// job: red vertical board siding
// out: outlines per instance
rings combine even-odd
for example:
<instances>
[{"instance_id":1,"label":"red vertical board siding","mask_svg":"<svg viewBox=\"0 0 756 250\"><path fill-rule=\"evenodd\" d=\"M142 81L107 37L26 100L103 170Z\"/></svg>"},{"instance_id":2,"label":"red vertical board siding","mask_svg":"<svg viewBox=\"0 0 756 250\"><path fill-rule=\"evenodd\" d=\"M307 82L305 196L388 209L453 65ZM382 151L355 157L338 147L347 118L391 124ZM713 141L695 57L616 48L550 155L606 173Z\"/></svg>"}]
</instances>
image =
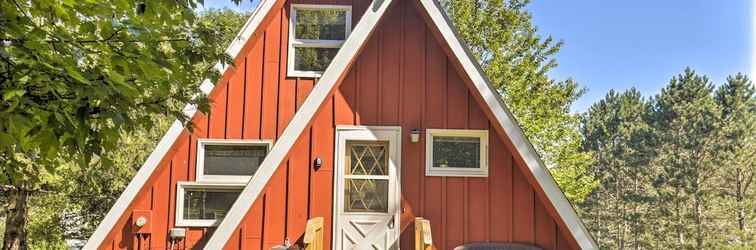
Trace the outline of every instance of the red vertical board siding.
<instances>
[{"instance_id":1,"label":"red vertical board siding","mask_svg":"<svg viewBox=\"0 0 756 250\"><path fill-rule=\"evenodd\" d=\"M511 152L512 146L505 135L498 134L490 124L490 115L477 96L468 90L468 78L460 74L456 59L448 57L446 45L440 43L434 29L429 29L414 3L401 0L390 9L332 97L328 98L275 173L244 218L224 249L267 249L288 239L293 243L300 241L308 218L325 217L325 248L330 249L332 244L334 153L335 125L399 125L402 130L401 180L402 194L401 248L413 249L412 217L421 216L430 219L435 249L451 249L463 243L477 241L522 242L539 245L545 249L574 249L574 240L552 215L550 206L543 202L527 170ZM210 114L197 113L193 119L194 131L183 133L125 214L120 219L100 249L130 249L137 243L130 231L130 213L135 209L149 209L153 211L155 233L144 244L152 248L164 249L168 243L167 232L175 223L175 202L177 182L196 180L197 139L206 138L277 139L316 84L315 79L286 77L289 3L270 14L272 21L264 25L236 59L236 66L225 74L208 98L212 101ZM425 129L459 129L480 129L489 131L489 177L425 177ZM188 228L186 240L178 243L180 249L200 248L214 229L210 228ZM295 0L298 3L352 4L354 26L369 5L369 0ZM421 141L416 144L408 141L411 129L422 129ZM315 168L312 163L318 157L324 162L320 168Z\"/></svg>"},{"instance_id":2,"label":"red vertical board siding","mask_svg":"<svg viewBox=\"0 0 756 250\"><path fill-rule=\"evenodd\" d=\"M299 110L304 102L306 98L309 94L313 87L314 80L310 79L298 79L296 84L297 84L296 96L297 95L296 109Z\"/></svg>"},{"instance_id":3,"label":"red vertical board siding","mask_svg":"<svg viewBox=\"0 0 756 250\"><path fill-rule=\"evenodd\" d=\"M180 206L184 204L176 204L176 185L178 181L185 181L189 179L188 164L189 166L189 145L190 141L188 132L183 132L178 141L177 142L177 150L171 162L171 178L168 189L169 194L167 219L167 228L164 229L166 233L175 224L176 206ZM184 241L178 243L179 247L184 247Z\"/></svg>"},{"instance_id":4,"label":"red vertical board siding","mask_svg":"<svg viewBox=\"0 0 756 250\"><path fill-rule=\"evenodd\" d=\"M489 184L490 178L467 178L468 192L467 203L468 207L466 210L467 241L478 242L489 241L490 237L490 215L489 192L490 194ZM470 98L468 105L468 111L469 119L468 123L470 129L488 130L488 121L475 102ZM489 144L488 149L490 153L491 146ZM489 161L489 166L491 166Z\"/></svg>"},{"instance_id":5,"label":"red vertical board siding","mask_svg":"<svg viewBox=\"0 0 756 250\"><path fill-rule=\"evenodd\" d=\"M408 2L404 0L402 9L403 15L402 35L403 39L402 43L404 47L402 51L403 59L402 63L403 67L401 93L397 97L401 96L401 114L402 138L408 138L411 130L415 128L422 128L423 107L425 88L425 54L426 50L425 37L425 25L418 15L412 15L414 9L410 7ZM401 218L409 218L422 215L420 209L423 169L420 160L425 150L424 145L417 143L413 143L403 139L402 144L401 186L402 190L402 203L404 214ZM400 247L405 248L411 248L413 244L414 234L411 230L406 230L412 221L404 219L400 224L404 230L401 236Z\"/></svg>"},{"instance_id":6,"label":"red vertical board siding","mask_svg":"<svg viewBox=\"0 0 756 250\"><path fill-rule=\"evenodd\" d=\"M264 191L266 198L264 210L263 235L263 249L269 249L277 245L281 245L284 243L285 235L285 223L286 211L285 207L286 199L286 160L278 168L267 184Z\"/></svg>"},{"instance_id":7,"label":"red vertical board siding","mask_svg":"<svg viewBox=\"0 0 756 250\"><path fill-rule=\"evenodd\" d=\"M243 138L260 138L262 98L263 57L264 39L258 39L254 41L251 41L253 44L246 58L245 69L246 73L245 80L246 85L244 93L245 104L244 109L245 116L244 117Z\"/></svg>"},{"instance_id":8,"label":"red vertical board siding","mask_svg":"<svg viewBox=\"0 0 756 250\"><path fill-rule=\"evenodd\" d=\"M241 223L243 232L243 238L242 249L255 249L260 250L262 249L263 217L264 213L263 212L264 199L258 198L253 204L250 210L244 218L243 222Z\"/></svg>"},{"instance_id":9,"label":"red vertical board siding","mask_svg":"<svg viewBox=\"0 0 756 250\"><path fill-rule=\"evenodd\" d=\"M225 82L218 85L212 92L217 92L211 94L209 98L211 109L209 116L209 138L220 139L224 139L226 130L226 119L228 88L228 82Z\"/></svg>"},{"instance_id":10,"label":"red vertical board siding","mask_svg":"<svg viewBox=\"0 0 756 250\"><path fill-rule=\"evenodd\" d=\"M397 8L391 8L385 15L387 16L381 22L385 24L380 27L380 33L379 50L378 77L380 81L378 85L379 94L379 120L381 125L398 125L399 121L400 107L401 103L394 98L399 95L400 91L401 75L401 55L399 52L402 46L401 19L401 11ZM392 53L379 53L384 51L392 51Z\"/></svg>"},{"instance_id":11,"label":"red vertical board siding","mask_svg":"<svg viewBox=\"0 0 756 250\"><path fill-rule=\"evenodd\" d=\"M332 220L333 198L334 134L334 118L333 108L334 102L331 100L327 100L312 122L311 142L310 151L310 162L314 162L318 158L322 160L322 167L316 168L314 164L310 164L310 173L311 177L309 198L312 202L310 205L310 217L324 217L324 225L329 225L324 228L324 249L331 249L332 229L331 225Z\"/></svg>"},{"instance_id":12,"label":"red vertical board siding","mask_svg":"<svg viewBox=\"0 0 756 250\"><path fill-rule=\"evenodd\" d=\"M511 154L505 147L495 132L489 134L490 149L489 152L489 157L491 165L489 170L491 206L491 218L490 237L492 241L507 242L512 241L513 222L512 177L513 171Z\"/></svg>"},{"instance_id":13,"label":"red vertical board siding","mask_svg":"<svg viewBox=\"0 0 756 250\"><path fill-rule=\"evenodd\" d=\"M436 42L432 38L426 42L427 46L427 52L426 56L428 63L426 89L425 95L426 99L424 124L426 128L445 128L447 111L446 100L447 87L446 56ZM424 177L424 217L432 221L431 228L433 241L437 249L446 249L444 221L445 193L441 191L445 189L445 185L446 181L445 177ZM423 134L423 145L427 139ZM424 170L426 166L420 166Z\"/></svg>"},{"instance_id":14,"label":"red vertical board siding","mask_svg":"<svg viewBox=\"0 0 756 250\"><path fill-rule=\"evenodd\" d=\"M347 74L338 90L334 94L334 98L333 98L335 107L334 110L334 116L336 124L355 124L355 116L356 106L353 99L356 97L356 74L354 69Z\"/></svg>"},{"instance_id":15,"label":"red vertical board siding","mask_svg":"<svg viewBox=\"0 0 756 250\"><path fill-rule=\"evenodd\" d=\"M556 224L547 212L545 208L540 199L536 199L535 204L535 233L536 239L535 243L539 246L545 250L556 250Z\"/></svg>"},{"instance_id":16,"label":"red vertical board siding","mask_svg":"<svg viewBox=\"0 0 756 250\"><path fill-rule=\"evenodd\" d=\"M287 77L287 63L279 63L280 75L278 97L278 114L277 135L280 136L293 116L296 108L296 79ZM288 53L289 15L289 4L285 4L282 13L280 47L280 62L286 62Z\"/></svg>"},{"instance_id":17,"label":"red vertical board siding","mask_svg":"<svg viewBox=\"0 0 756 250\"><path fill-rule=\"evenodd\" d=\"M530 185L519 169L515 168L513 172L513 231L513 241L525 243L534 243L534 195L533 191Z\"/></svg>"},{"instance_id":18,"label":"red vertical board siding","mask_svg":"<svg viewBox=\"0 0 756 250\"><path fill-rule=\"evenodd\" d=\"M227 123L226 130L226 138L233 139L241 139L243 134L244 122L243 124L245 114L244 110L245 102L245 79L246 69L245 60L243 60L235 67L234 72L228 84L227 105L226 109L227 113L226 119Z\"/></svg>"},{"instance_id":19,"label":"red vertical board siding","mask_svg":"<svg viewBox=\"0 0 756 250\"><path fill-rule=\"evenodd\" d=\"M357 119L360 124L377 124L378 112L379 81L378 68L379 47L376 39L371 39L366 45L356 64L359 70L357 71L358 79L357 85L358 93ZM380 31L377 31L374 35L374 37L380 37Z\"/></svg>"},{"instance_id":20,"label":"red vertical board siding","mask_svg":"<svg viewBox=\"0 0 756 250\"><path fill-rule=\"evenodd\" d=\"M279 65L281 30L281 11L276 11L273 20L267 28L265 32L265 45L263 59L263 72L262 95L261 138L276 138L277 132L277 115L278 113L276 108L269 108L278 106L278 85L280 76L279 71L280 65Z\"/></svg>"}]
</instances>

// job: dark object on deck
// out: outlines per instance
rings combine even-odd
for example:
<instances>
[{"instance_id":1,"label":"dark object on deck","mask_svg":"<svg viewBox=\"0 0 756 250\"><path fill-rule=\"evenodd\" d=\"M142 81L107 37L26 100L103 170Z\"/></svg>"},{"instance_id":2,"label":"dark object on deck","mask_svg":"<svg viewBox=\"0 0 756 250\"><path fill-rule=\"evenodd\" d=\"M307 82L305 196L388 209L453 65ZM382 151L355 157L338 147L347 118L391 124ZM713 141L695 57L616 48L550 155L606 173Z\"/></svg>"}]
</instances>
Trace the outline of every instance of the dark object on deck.
<instances>
[{"instance_id":1,"label":"dark object on deck","mask_svg":"<svg viewBox=\"0 0 756 250\"><path fill-rule=\"evenodd\" d=\"M537 246L525 244L515 243L497 243L491 242L493 243L471 243L459 246L453 249L456 250L544 250Z\"/></svg>"}]
</instances>

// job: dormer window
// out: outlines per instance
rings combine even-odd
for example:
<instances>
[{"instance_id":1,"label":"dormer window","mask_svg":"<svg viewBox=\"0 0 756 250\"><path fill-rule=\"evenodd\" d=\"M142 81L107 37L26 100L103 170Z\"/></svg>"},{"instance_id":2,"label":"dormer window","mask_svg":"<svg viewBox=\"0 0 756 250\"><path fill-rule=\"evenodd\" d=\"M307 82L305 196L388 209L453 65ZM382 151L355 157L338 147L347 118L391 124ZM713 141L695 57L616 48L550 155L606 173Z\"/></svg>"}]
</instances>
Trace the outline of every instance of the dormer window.
<instances>
[{"instance_id":1,"label":"dormer window","mask_svg":"<svg viewBox=\"0 0 756 250\"><path fill-rule=\"evenodd\" d=\"M292 4L289 31L288 76L293 77L319 77L330 63L348 36L351 30L351 6L337 5L326 5Z\"/></svg>"}]
</instances>

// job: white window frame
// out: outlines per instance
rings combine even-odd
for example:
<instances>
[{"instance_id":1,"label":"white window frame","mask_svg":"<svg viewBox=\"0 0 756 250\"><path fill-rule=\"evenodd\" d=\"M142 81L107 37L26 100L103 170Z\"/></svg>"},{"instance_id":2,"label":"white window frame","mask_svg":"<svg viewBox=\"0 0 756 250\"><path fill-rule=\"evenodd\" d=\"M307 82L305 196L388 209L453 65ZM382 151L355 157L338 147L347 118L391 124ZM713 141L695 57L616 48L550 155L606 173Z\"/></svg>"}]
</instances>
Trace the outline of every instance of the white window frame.
<instances>
[{"instance_id":1,"label":"white window frame","mask_svg":"<svg viewBox=\"0 0 756 250\"><path fill-rule=\"evenodd\" d=\"M487 177L489 173L488 168L488 130L473 130L451 129L426 129L426 176L447 176L470 177ZM433 168L433 136L452 136L478 138L480 141L480 164L479 168Z\"/></svg>"},{"instance_id":2,"label":"white window frame","mask_svg":"<svg viewBox=\"0 0 756 250\"><path fill-rule=\"evenodd\" d=\"M291 4L291 16L289 20L289 37L288 48L287 71L287 76L292 77L297 77L316 78L320 77L323 72L321 71L304 71L295 69L295 60L296 56L295 49L297 47L326 48L340 48L345 42L351 31L352 26L351 22L352 6L348 5L336 5L314 4ZM301 9L308 10L335 9L338 10L346 10L345 35L345 40L323 40L301 39L295 39L295 35L297 11Z\"/></svg>"},{"instance_id":3,"label":"white window frame","mask_svg":"<svg viewBox=\"0 0 756 250\"><path fill-rule=\"evenodd\" d=\"M211 219L184 219L184 209L185 193L187 189L201 189L219 191L242 191L246 185L241 184L227 183L209 183L187 182L177 182L175 225L178 227L216 227L220 222L219 220Z\"/></svg>"},{"instance_id":4,"label":"white window frame","mask_svg":"<svg viewBox=\"0 0 756 250\"><path fill-rule=\"evenodd\" d=\"M252 176L250 175L208 175L204 174L205 150L205 145L240 145L261 146L259 145L267 146L267 153L269 153L272 146L272 140L231 139L199 139L197 149L196 174L196 181L199 182L235 183L246 184Z\"/></svg>"}]
</instances>

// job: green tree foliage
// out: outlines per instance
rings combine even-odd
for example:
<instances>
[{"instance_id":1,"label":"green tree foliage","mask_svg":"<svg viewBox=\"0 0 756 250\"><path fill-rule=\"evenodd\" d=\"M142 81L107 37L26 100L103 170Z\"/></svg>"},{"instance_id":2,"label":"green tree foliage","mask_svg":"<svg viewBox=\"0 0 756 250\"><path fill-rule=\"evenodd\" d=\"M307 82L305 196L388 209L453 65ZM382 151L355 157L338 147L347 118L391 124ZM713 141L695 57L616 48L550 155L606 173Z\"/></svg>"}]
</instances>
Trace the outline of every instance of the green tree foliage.
<instances>
[{"instance_id":1,"label":"green tree foliage","mask_svg":"<svg viewBox=\"0 0 756 250\"><path fill-rule=\"evenodd\" d=\"M212 68L217 62L230 63L230 57L222 50L239 27L229 27L244 18L218 12L197 22L197 1L80 1L0 1L0 104L0 185L6 200L4 208L5 220L4 249L22 249L26 247L28 213L43 213L36 219L65 223L68 219L49 215L49 211L59 211L45 207L28 207L35 196L81 188L61 184L61 178L70 178L69 174L81 174L79 181L95 191L92 195L109 195L112 200L120 190L103 190L108 188L93 186L92 174L126 175L126 172L109 172L107 167L120 164L111 151L122 146L122 136L157 127L155 114L187 120L181 110L186 103L193 103L206 110L205 98L198 95L198 84L203 78L217 79L218 73ZM129 168L134 165L120 165Z\"/></svg>"},{"instance_id":2,"label":"green tree foliage","mask_svg":"<svg viewBox=\"0 0 756 250\"><path fill-rule=\"evenodd\" d=\"M716 145L717 155L719 184L716 202L720 205L715 207L720 216L716 216L717 223L715 223L718 238L719 247L725 246L756 247L756 201L756 189L753 184L756 174L756 86L742 73L728 78L726 83L718 88L715 93L715 99L721 110L721 115L718 122L718 141Z\"/></svg>"},{"instance_id":3,"label":"green tree foliage","mask_svg":"<svg viewBox=\"0 0 756 250\"><path fill-rule=\"evenodd\" d=\"M756 233L752 227L756 221L754 177L756 153L756 97L753 83L742 73L731 77L715 91L708 78L687 68L683 73L672 78L668 85L655 97L645 101L635 89L618 94L613 91L590 108L583 122L583 132L586 138L583 150L594 152L595 165L590 168L601 183L581 206L585 221L602 248L613 249L633 248L638 249L752 249L756 247Z\"/></svg>"},{"instance_id":4,"label":"green tree foliage","mask_svg":"<svg viewBox=\"0 0 756 250\"><path fill-rule=\"evenodd\" d=\"M530 0L443 0L444 4L461 36L482 66L487 76L502 95L503 99L520 123L526 134L545 161L558 183L571 201L580 203L596 185L594 178L586 173L592 159L590 152L580 151L581 137L579 127L579 116L570 113L570 106L586 91L573 80L555 81L546 74L557 65L554 57L563 43L556 42L550 37L543 38L538 35L530 14L525 8Z\"/></svg>"},{"instance_id":5,"label":"green tree foliage","mask_svg":"<svg viewBox=\"0 0 756 250\"><path fill-rule=\"evenodd\" d=\"M600 101L592 105L584 117L582 130L585 137L584 150L594 152L595 164L590 169L601 183L583 205L585 222L590 226L598 243L611 249L616 248L620 249L628 247L637 248L645 248L644 239L648 238L647 212L650 208L648 201L652 196L652 188L650 184L654 173L648 166L651 154L648 139L651 131L643 116L648 106L637 89L631 89L621 93L611 91Z\"/></svg>"},{"instance_id":6,"label":"green tree foliage","mask_svg":"<svg viewBox=\"0 0 756 250\"><path fill-rule=\"evenodd\" d=\"M706 76L702 76L687 68L684 73L672 78L670 82L654 100L654 105L650 113L650 123L654 131L653 146L657 149L653 164L659 166L660 172L654 183L658 197L656 204L659 211L659 223L655 227L656 235L662 239L676 239L666 247L675 248L692 248L701 249L708 246L703 243L710 231L710 203L713 193L712 174L715 170L715 154L713 145L716 141L716 122L719 112L713 97L713 85Z\"/></svg>"}]
</instances>

